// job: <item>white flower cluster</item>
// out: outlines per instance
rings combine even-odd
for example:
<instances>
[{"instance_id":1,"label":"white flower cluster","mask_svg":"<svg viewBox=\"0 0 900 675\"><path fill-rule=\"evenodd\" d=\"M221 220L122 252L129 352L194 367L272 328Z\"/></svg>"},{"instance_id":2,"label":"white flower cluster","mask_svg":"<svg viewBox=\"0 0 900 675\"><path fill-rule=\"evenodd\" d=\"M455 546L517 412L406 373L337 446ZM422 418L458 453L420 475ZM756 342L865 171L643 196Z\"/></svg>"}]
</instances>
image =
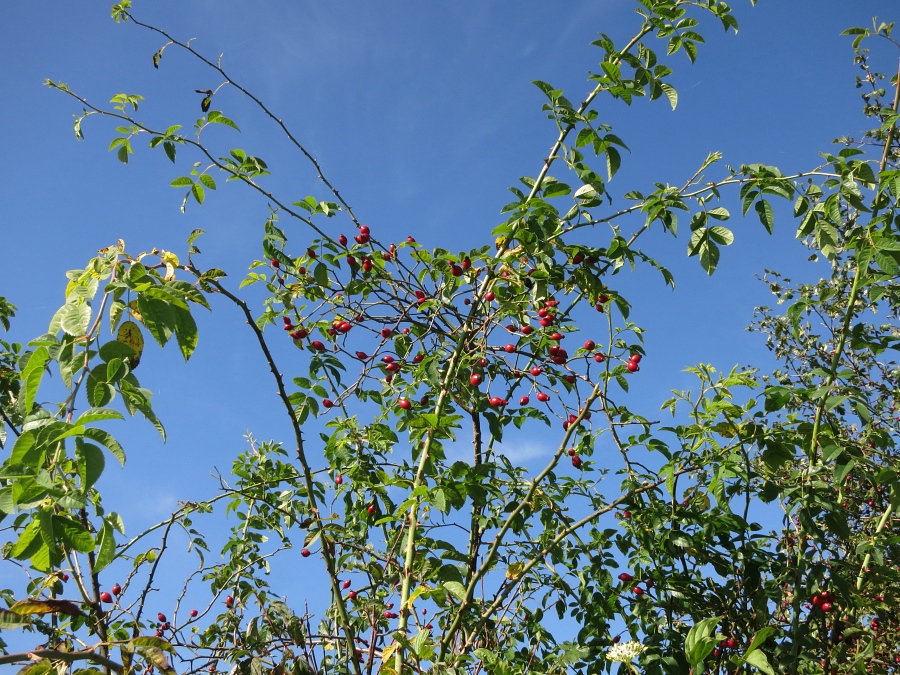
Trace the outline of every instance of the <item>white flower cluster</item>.
<instances>
[{"instance_id":1,"label":"white flower cluster","mask_svg":"<svg viewBox=\"0 0 900 675\"><path fill-rule=\"evenodd\" d=\"M605 658L610 661L615 662L630 662L648 648L635 640L613 645L607 652Z\"/></svg>"}]
</instances>

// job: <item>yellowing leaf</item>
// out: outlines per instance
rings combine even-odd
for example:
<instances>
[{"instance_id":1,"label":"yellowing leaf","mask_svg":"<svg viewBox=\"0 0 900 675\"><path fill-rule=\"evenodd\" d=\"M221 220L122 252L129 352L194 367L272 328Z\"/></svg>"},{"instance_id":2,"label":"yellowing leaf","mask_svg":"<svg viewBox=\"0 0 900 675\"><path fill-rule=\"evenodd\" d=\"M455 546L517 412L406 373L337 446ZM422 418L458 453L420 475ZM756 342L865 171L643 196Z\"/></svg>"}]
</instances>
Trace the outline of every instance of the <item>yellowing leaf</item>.
<instances>
[{"instance_id":1,"label":"yellowing leaf","mask_svg":"<svg viewBox=\"0 0 900 675\"><path fill-rule=\"evenodd\" d=\"M506 578L512 580L519 578L525 565L521 562L516 562L509 565L506 571Z\"/></svg>"},{"instance_id":2,"label":"yellowing leaf","mask_svg":"<svg viewBox=\"0 0 900 675\"><path fill-rule=\"evenodd\" d=\"M128 305L130 311L132 316L139 322L143 323L143 318L138 308L138 302L136 299L130 301Z\"/></svg>"},{"instance_id":3,"label":"yellowing leaf","mask_svg":"<svg viewBox=\"0 0 900 675\"><path fill-rule=\"evenodd\" d=\"M144 347L144 340L139 326L134 321L126 321L119 327L117 335L117 341L122 343L129 347L135 352L135 356L129 359L129 365L133 371L138 366Z\"/></svg>"},{"instance_id":4,"label":"yellowing leaf","mask_svg":"<svg viewBox=\"0 0 900 675\"><path fill-rule=\"evenodd\" d=\"M399 642L394 642L383 649L382 654L382 661L387 662L400 646Z\"/></svg>"},{"instance_id":5,"label":"yellowing leaf","mask_svg":"<svg viewBox=\"0 0 900 675\"><path fill-rule=\"evenodd\" d=\"M168 251L162 250L160 254L161 261L168 265L178 266L180 264L177 256L173 253Z\"/></svg>"},{"instance_id":6,"label":"yellowing leaf","mask_svg":"<svg viewBox=\"0 0 900 675\"><path fill-rule=\"evenodd\" d=\"M36 598L18 601L11 606L10 610L16 614L25 616L32 615L40 615L60 613L72 616L79 616L81 613L77 605L73 601L58 599L42 599Z\"/></svg>"}]
</instances>

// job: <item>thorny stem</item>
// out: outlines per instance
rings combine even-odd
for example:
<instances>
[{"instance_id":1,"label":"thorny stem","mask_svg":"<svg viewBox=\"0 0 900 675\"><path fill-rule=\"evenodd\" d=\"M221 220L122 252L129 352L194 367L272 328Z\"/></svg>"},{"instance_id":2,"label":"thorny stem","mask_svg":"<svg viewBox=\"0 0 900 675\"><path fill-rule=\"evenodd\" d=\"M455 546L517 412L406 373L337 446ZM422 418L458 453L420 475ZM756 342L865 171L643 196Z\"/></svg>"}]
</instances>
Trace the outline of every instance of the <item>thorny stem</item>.
<instances>
[{"instance_id":1,"label":"thorny stem","mask_svg":"<svg viewBox=\"0 0 900 675\"><path fill-rule=\"evenodd\" d=\"M278 395L286 410L295 436L297 456L302 468L308 503L322 542L321 551L329 577L333 595L341 623L344 630L348 653L348 660L357 675L362 675L355 649L355 633L338 580L334 553L326 534L325 526L321 519L315 493L315 487L312 469L305 454L303 434L284 386L283 377L277 366L261 331L256 324L247 303L230 292L219 281L211 280L208 282L221 294L232 302L241 310L254 333L278 387ZM192 265L187 270L199 277L202 273Z\"/></svg>"},{"instance_id":2,"label":"thorny stem","mask_svg":"<svg viewBox=\"0 0 900 675\"><path fill-rule=\"evenodd\" d=\"M858 250L856 257L857 264L853 282L837 344L833 353L827 378L823 387L827 392L837 379L837 371L851 327L852 320L856 314L855 307L868 267L869 253ZM791 671L793 675L798 673L800 641L797 635L800 625L800 605L801 601L799 585L803 566L805 543L805 532L801 522L798 534L798 549L795 570L794 596L792 603L792 632L793 638ZM818 439L827 398L823 395L816 407L808 452L809 460L807 472L816 466L819 460ZM883 153L879 165L879 176L885 170L896 132L897 120L895 119L888 129ZM892 109L896 113L900 107L900 65L898 65L898 75ZM871 556L867 553L857 580L857 589L861 588L864 572L869 563ZM879 210L877 204L873 211L866 230L866 239L870 236L873 221L877 219ZM889 508L885 515L885 521L890 512Z\"/></svg>"}]
</instances>

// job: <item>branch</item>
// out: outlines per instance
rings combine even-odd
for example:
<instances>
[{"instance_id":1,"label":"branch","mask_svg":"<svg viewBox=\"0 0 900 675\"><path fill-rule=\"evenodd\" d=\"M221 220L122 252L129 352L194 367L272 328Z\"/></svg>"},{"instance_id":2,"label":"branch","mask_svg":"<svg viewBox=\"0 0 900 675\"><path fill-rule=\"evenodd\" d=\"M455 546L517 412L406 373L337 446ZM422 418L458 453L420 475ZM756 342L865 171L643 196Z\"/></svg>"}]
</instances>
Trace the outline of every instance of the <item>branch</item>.
<instances>
[{"instance_id":1,"label":"branch","mask_svg":"<svg viewBox=\"0 0 900 675\"><path fill-rule=\"evenodd\" d=\"M35 650L30 652L0 655L0 665L15 664L31 661L32 662L46 659L71 663L85 660L94 663L101 665L117 673L124 673L124 667L120 664L113 661L90 650L71 652L56 650Z\"/></svg>"}]
</instances>

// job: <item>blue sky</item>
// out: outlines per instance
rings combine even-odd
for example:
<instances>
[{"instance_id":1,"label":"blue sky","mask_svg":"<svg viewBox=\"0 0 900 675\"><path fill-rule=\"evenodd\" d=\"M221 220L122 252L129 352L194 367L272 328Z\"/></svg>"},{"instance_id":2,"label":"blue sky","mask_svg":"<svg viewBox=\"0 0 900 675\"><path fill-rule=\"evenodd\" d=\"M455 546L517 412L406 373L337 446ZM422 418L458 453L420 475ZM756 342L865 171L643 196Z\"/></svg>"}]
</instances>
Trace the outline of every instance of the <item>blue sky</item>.
<instances>
[{"instance_id":1,"label":"blue sky","mask_svg":"<svg viewBox=\"0 0 900 675\"><path fill-rule=\"evenodd\" d=\"M600 30L623 43L639 25L630 0L553 4L530 1L434 3L306 2L227 3L206 1L139 0L133 9L142 19L165 28L211 57L222 53L226 69L282 115L364 221L388 241L412 234L427 247L467 248L487 243L518 176L536 174L556 134L541 110L542 95L529 81L547 80L578 102L601 52L589 44ZM22 341L43 333L52 314L63 301L64 275L121 236L131 252L160 248L179 251L192 228L204 228L202 264L229 270L233 289L258 249L267 205L237 185L223 183L204 205L179 214L181 193L167 184L187 171L183 160L174 168L160 152L141 147L126 167L106 150L113 131L106 122L87 121L84 142L76 142L70 125L76 102L40 85L49 76L101 105L119 91L146 96L139 115L156 127L192 123L199 113L199 90L220 82L171 49L155 71L150 58L163 41L141 29L111 22L107 2L89 3L15 3L6 8L0 34L1 82L6 101L0 109L7 169L0 187L0 293L20 307L12 335ZM630 148L610 189L615 194L650 188L653 181L682 183L710 151L722 151L728 164L763 162L791 171L812 166L835 137L864 129L849 40L838 35L846 27L897 18L894 0L847 2L815 0L762 0L754 10L745 0L734 0L741 33L726 35L707 19L698 64L691 66L682 54L669 59L681 100L675 113L662 101L626 106L604 100L598 110ZM164 516L179 501L213 495L212 464L226 472L248 429L258 438L288 438L273 391L250 337L233 309L217 302L213 314L202 315L200 348L186 367L173 348L162 353L150 348L138 377L156 396L157 411L170 431L170 442L162 446L149 425L137 421L116 429L129 451L129 466L103 477L109 500L125 515L130 533ZM650 269L619 277L617 286L634 304L633 320L645 327L648 352L631 397L651 415L671 389L691 386L681 368L703 360L724 368L766 359L760 337L744 332L754 306L771 302L765 286L753 278L767 267L800 279L815 276L782 208L774 236L766 236L755 218L731 221L737 239L710 280L685 252L686 241L656 234L643 247L673 269L678 290L671 292ZM243 100L226 92L215 102L243 131L216 130L215 141L260 155L273 167L272 189L291 198L328 196L308 167ZM898 56L883 45L875 55L892 70Z\"/></svg>"}]
</instances>

